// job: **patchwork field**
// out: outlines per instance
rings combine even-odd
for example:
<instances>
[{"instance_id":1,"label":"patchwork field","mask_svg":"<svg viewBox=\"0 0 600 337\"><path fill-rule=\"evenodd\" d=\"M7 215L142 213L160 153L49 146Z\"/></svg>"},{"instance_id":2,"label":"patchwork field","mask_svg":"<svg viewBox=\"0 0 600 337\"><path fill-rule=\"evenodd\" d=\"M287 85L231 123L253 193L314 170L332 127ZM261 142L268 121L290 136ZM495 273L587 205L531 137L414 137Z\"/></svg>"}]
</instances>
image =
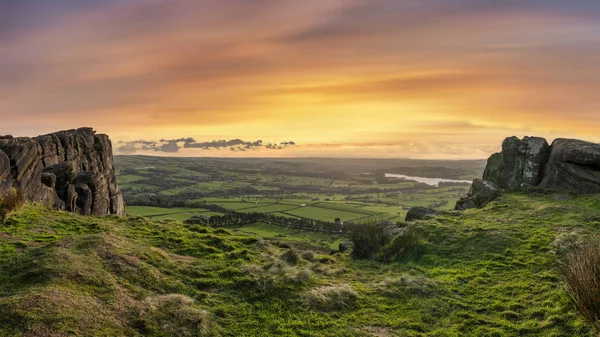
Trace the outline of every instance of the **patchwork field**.
<instances>
[{"instance_id":1,"label":"patchwork field","mask_svg":"<svg viewBox=\"0 0 600 337\"><path fill-rule=\"evenodd\" d=\"M288 159L255 159L177 158L132 156L116 156L117 177L124 194L128 213L138 216L146 216L156 220L172 219L183 221L195 216L219 216L229 212L244 213L260 213L296 219L307 219L333 223L338 218L343 222L353 222L371 218L395 222L402 221L410 207L423 206L444 210L452 209L456 200L467 193L470 184L450 184L434 186L414 181L385 177L385 172L404 171L416 175L420 172L429 177L441 174L440 178L462 178L480 175L486 162L481 161L443 162L401 160ZM304 241L304 236L297 231L286 234L286 240L298 236L298 242Z\"/></svg>"}]
</instances>

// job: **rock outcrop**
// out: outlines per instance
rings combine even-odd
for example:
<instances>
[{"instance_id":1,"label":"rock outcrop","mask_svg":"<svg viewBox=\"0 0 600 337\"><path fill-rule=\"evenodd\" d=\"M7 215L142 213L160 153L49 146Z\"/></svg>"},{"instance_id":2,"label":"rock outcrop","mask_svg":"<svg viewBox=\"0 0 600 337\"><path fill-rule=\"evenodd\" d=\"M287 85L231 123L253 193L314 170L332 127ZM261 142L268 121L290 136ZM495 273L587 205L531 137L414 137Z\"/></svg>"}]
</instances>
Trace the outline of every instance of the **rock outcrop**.
<instances>
[{"instance_id":1,"label":"rock outcrop","mask_svg":"<svg viewBox=\"0 0 600 337\"><path fill-rule=\"evenodd\" d=\"M0 136L0 194L13 187L20 190L26 200L39 202L58 210L66 210L86 215L103 215L110 214L125 215L125 207L122 195L117 184L113 166L112 145L107 135L97 134L92 128L82 128L75 130L69 130L32 138L24 137Z\"/></svg>"},{"instance_id":2,"label":"rock outcrop","mask_svg":"<svg viewBox=\"0 0 600 337\"><path fill-rule=\"evenodd\" d=\"M490 181L486 180L479 179L475 179L472 184L468 196L465 198L463 198L457 202L455 209L458 210L463 210L471 208L478 208L483 206L496 198L500 195L500 188L494 183Z\"/></svg>"},{"instance_id":3,"label":"rock outcrop","mask_svg":"<svg viewBox=\"0 0 600 337\"><path fill-rule=\"evenodd\" d=\"M425 220L437 214L437 211L427 207L417 206L410 208L405 217L405 222L409 222L417 220Z\"/></svg>"},{"instance_id":4,"label":"rock outcrop","mask_svg":"<svg viewBox=\"0 0 600 337\"><path fill-rule=\"evenodd\" d=\"M544 177L539 187L550 189L579 193L596 193L600 192L600 144L595 144L578 140L564 139L557 139L552 144L552 151L548 162L544 171Z\"/></svg>"},{"instance_id":5,"label":"rock outcrop","mask_svg":"<svg viewBox=\"0 0 600 337\"><path fill-rule=\"evenodd\" d=\"M575 193L600 193L600 145L583 141L570 139L556 139L550 147L545 139L537 137L525 137L520 140L516 137L511 137L504 140L502 147L502 152L494 154L489 158L482 179L475 180L467 197L458 201L456 206L458 210L481 207L497 197L504 190L518 190L526 188L535 188Z\"/></svg>"}]
</instances>

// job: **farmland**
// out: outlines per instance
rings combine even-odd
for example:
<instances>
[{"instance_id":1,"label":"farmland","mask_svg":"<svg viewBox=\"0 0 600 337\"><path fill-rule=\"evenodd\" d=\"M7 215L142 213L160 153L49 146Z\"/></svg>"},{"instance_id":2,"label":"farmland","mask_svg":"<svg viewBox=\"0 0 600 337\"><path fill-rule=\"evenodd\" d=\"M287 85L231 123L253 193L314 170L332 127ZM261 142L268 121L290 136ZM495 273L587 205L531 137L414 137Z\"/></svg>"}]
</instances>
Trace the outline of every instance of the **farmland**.
<instances>
[{"instance_id":1,"label":"farmland","mask_svg":"<svg viewBox=\"0 0 600 337\"><path fill-rule=\"evenodd\" d=\"M453 179L472 179L481 175L485 163L481 161L431 161L362 159L358 160L340 159L240 159L214 158L180 158L133 156L116 156L115 161L117 177L125 198L128 214L148 217L154 220L170 219L184 221L192 217L206 219L231 212L238 214L259 213L298 219L332 222L338 219L342 222L353 222L371 218L395 223L403 220L408 210L414 206L423 206L443 210L452 209L456 200L468 192L469 183L442 183L437 186L411 180L385 177L387 172ZM279 230L288 231L290 229L264 230L278 224L246 226L235 230L253 231L267 238L284 235L286 241L302 238L307 239L296 230L283 234ZM310 238L322 246L331 241L328 237Z\"/></svg>"}]
</instances>

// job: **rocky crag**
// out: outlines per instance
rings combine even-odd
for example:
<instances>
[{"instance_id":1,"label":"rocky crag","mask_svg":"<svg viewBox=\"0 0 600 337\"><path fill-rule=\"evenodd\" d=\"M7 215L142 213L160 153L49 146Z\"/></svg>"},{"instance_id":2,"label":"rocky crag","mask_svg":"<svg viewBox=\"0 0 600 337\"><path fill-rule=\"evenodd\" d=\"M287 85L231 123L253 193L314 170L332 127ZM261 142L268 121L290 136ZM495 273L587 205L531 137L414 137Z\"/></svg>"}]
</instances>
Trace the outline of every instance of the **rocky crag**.
<instances>
[{"instance_id":1,"label":"rocky crag","mask_svg":"<svg viewBox=\"0 0 600 337\"><path fill-rule=\"evenodd\" d=\"M502 145L502 152L493 154L488 160L482 179L474 180L468 196L458 201L456 206L456 210L481 207L497 197L503 191L520 190L530 188L575 193L600 193L600 144L571 139L556 139L550 146L545 139L537 137L525 137L521 139L511 137L505 139Z\"/></svg>"},{"instance_id":2,"label":"rocky crag","mask_svg":"<svg viewBox=\"0 0 600 337\"><path fill-rule=\"evenodd\" d=\"M65 210L86 215L103 215L110 214L125 215L125 207L122 194L117 185L113 163L112 145L107 135L97 133L91 128L81 128L76 130L62 131L32 138L24 137L0 136L0 195L7 193L12 188L19 189L26 201L38 202L58 210Z\"/></svg>"}]
</instances>

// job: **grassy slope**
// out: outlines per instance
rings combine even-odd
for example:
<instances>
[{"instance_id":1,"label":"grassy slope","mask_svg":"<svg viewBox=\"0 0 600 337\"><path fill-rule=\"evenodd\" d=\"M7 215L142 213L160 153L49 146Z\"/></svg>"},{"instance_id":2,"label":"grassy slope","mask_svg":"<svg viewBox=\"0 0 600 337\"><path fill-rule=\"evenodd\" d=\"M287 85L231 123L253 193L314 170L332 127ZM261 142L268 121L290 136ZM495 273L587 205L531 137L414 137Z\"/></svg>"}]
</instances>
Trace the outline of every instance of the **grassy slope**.
<instances>
[{"instance_id":1,"label":"grassy slope","mask_svg":"<svg viewBox=\"0 0 600 337\"><path fill-rule=\"evenodd\" d=\"M446 215L420 224L425 232L424 253L420 258L389 264L366 261L352 261L345 255L328 256L306 253L298 259L285 248L277 247L254 237L199 227L188 227L173 221L153 222L145 218L85 217L49 211L30 206L0 225L0 336L39 335L158 336L181 335L270 336L395 336L591 336L590 332L571 310L555 270L556 252L571 240L597 233L600 228L600 197L582 196L565 200L552 195L515 195L506 195L483 210L469 210L458 216Z\"/></svg>"}]
</instances>

